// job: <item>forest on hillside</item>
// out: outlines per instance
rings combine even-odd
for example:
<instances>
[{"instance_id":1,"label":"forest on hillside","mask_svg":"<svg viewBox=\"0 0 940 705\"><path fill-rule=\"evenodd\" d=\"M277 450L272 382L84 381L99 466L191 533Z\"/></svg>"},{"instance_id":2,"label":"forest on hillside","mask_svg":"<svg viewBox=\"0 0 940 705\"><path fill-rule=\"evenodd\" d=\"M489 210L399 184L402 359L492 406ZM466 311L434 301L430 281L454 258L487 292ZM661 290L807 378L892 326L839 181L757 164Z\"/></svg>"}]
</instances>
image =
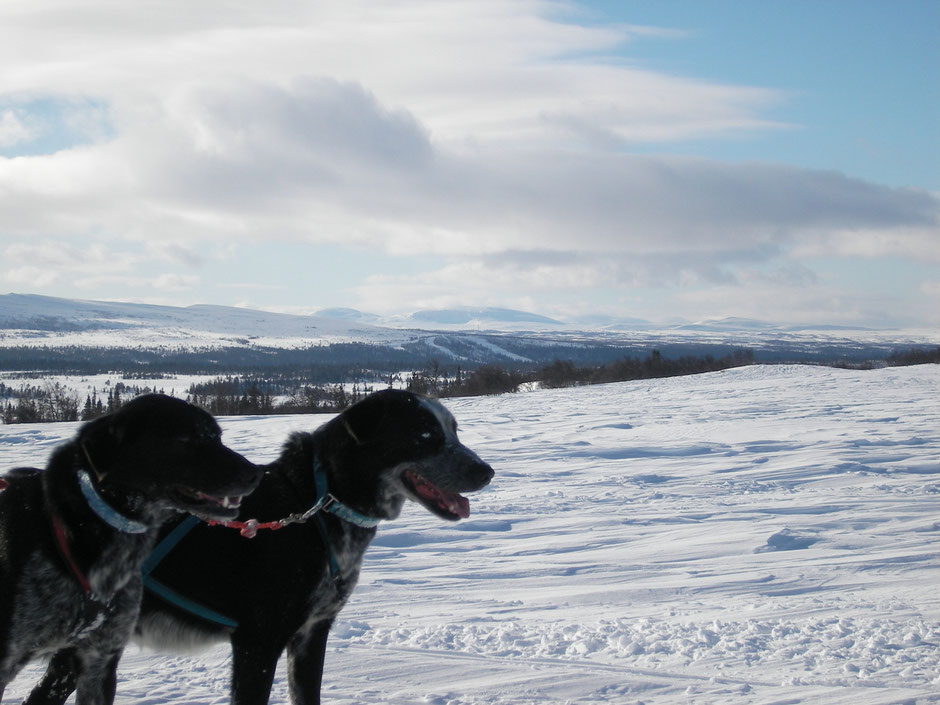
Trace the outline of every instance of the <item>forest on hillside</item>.
<instances>
[{"instance_id":1,"label":"forest on hillside","mask_svg":"<svg viewBox=\"0 0 940 705\"><path fill-rule=\"evenodd\" d=\"M755 364L754 350L740 348L719 357L687 355L668 357L656 348L644 357L626 356L601 364L576 364L574 360L557 358L546 364L504 366L490 363L475 366L445 365L435 358L411 373L358 368L358 377L351 382L323 382L324 372L314 367L288 371L274 370L245 374L228 374L190 385L185 399L217 415L251 415L338 412L377 389L399 387L437 398L512 393L527 385L553 388L695 374ZM11 386L0 382L0 419L4 424L88 420L117 409L127 400L143 393L162 392L158 382L172 373L125 373L124 379L98 394L97 389L83 398L63 383L43 381L43 374L36 372L36 383ZM935 349L914 349L895 353L880 361L849 362L845 357L833 360L831 366L860 368L933 363L940 363L939 347Z\"/></svg>"}]
</instances>

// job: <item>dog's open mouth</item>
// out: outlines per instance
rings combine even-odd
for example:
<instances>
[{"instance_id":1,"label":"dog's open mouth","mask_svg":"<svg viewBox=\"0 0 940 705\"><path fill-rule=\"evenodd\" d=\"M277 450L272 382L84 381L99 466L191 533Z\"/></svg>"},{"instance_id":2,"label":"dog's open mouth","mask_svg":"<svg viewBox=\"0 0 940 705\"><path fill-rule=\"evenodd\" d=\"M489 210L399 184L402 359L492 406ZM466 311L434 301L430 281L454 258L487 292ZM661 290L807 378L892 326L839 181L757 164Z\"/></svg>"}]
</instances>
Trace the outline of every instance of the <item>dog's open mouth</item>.
<instances>
[{"instance_id":1,"label":"dog's open mouth","mask_svg":"<svg viewBox=\"0 0 940 705\"><path fill-rule=\"evenodd\" d=\"M469 500L458 493L446 491L438 487L428 480L408 469L402 476L406 485L418 501L433 513L447 520L455 521L470 517L470 507Z\"/></svg>"},{"instance_id":2,"label":"dog's open mouth","mask_svg":"<svg viewBox=\"0 0 940 705\"><path fill-rule=\"evenodd\" d=\"M218 519L229 519L237 517L242 502L243 496L217 496L187 487L177 486L172 493L173 500L180 508L197 515Z\"/></svg>"}]
</instances>

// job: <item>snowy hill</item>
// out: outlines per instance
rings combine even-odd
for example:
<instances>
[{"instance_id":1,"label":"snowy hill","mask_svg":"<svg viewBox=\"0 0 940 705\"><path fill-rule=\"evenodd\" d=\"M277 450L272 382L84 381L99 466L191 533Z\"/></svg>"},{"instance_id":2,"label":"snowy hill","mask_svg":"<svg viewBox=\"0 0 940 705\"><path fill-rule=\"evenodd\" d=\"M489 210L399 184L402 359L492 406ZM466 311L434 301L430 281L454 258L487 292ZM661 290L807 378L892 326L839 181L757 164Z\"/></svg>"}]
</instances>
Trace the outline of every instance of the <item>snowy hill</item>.
<instances>
[{"instance_id":1,"label":"snowy hill","mask_svg":"<svg viewBox=\"0 0 940 705\"><path fill-rule=\"evenodd\" d=\"M682 324L674 327L679 330L719 332L728 331L777 331L784 330L784 328L764 321L734 317L727 317L720 319L712 319L686 324Z\"/></svg>"},{"instance_id":2,"label":"snowy hill","mask_svg":"<svg viewBox=\"0 0 940 705\"><path fill-rule=\"evenodd\" d=\"M332 632L326 660L324 698L333 705L695 705L740 704L923 705L940 702L940 516L940 365L857 371L797 366L757 366L687 377L449 401L465 442L496 468L493 485L471 498L471 519L448 525L412 504L397 521L383 524L366 558L362 580ZM131 647L120 666L119 705L207 705L227 702L228 648L221 646L193 656L169 655ZM318 426L322 417L284 416L222 418L226 442L258 462L272 460L289 432ZM75 432L74 423L0 427L0 456L4 467L41 463L55 445ZM26 695L41 670L33 665L6 692L12 702ZM272 704L288 703L286 678L280 667Z\"/></svg>"},{"instance_id":3,"label":"snowy hill","mask_svg":"<svg viewBox=\"0 0 940 705\"><path fill-rule=\"evenodd\" d=\"M289 348L318 343L357 340L402 340L402 333L374 327L359 320L347 321L333 317L299 316L232 307L209 305L176 307L117 302L85 301L33 295L8 294L0 297L0 333L3 345L26 344L37 341L47 344L95 346L140 345L186 345L193 347L255 344Z\"/></svg>"},{"instance_id":4,"label":"snowy hill","mask_svg":"<svg viewBox=\"0 0 940 705\"><path fill-rule=\"evenodd\" d=\"M351 308L331 308L317 311L316 316L352 321L359 321L387 327L445 331L467 331L550 330L565 329L569 327L560 321L536 314L511 309L487 307L481 308L466 307L462 308L421 310L410 314L390 316L385 317Z\"/></svg>"},{"instance_id":5,"label":"snowy hill","mask_svg":"<svg viewBox=\"0 0 940 705\"><path fill-rule=\"evenodd\" d=\"M385 353L371 350L355 358L347 348L337 350L326 363L369 365L378 355L402 360L398 370L420 368L435 358L451 364L503 363L507 361L548 363L555 359L571 359L583 365L607 362L627 356L644 356L657 347L667 356L712 355L719 357L738 347L753 348L759 361L857 359L884 357L894 350L940 343L940 331L891 331L795 330L757 321L730 319L659 328L644 320L594 316L564 322L525 312L495 308L468 308L422 311L406 316L383 318L349 308L324 309L315 315L294 315L215 305L180 307L77 300L30 295L0 295L0 349L26 349L30 358L34 348L117 350L131 351L134 358L138 351L195 352L225 368L226 359L214 351L236 351L233 357L246 367L270 364L275 352L320 349L319 362L330 355L329 346L352 344L383 347ZM149 366L158 361L152 356L138 361ZM22 354L8 364L21 365Z\"/></svg>"},{"instance_id":6,"label":"snowy hill","mask_svg":"<svg viewBox=\"0 0 940 705\"><path fill-rule=\"evenodd\" d=\"M460 308L454 309L424 310L413 313L407 317L407 321L421 327L429 325L446 329L453 327L498 330L504 330L522 328L527 330L538 329L557 329L563 327L562 322L546 317L531 313L502 308Z\"/></svg>"},{"instance_id":7,"label":"snowy hill","mask_svg":"<svg viewBox=\"0 0 940 705\"><path fill-rule=\"evenodd\" d=\"M824 331L848 331L863 332L872 330L867 328L832 325L782 325L759 320L736 317L726 317L719 319L711 319L674 326L674 330L714 332L775 332Z\"/></svg>"},{"instance_id":8,"label":"snowy hill","mask_svg":"<svg viewBox=\"0 0 940 705\"><path fill-rule=\"evenodd\" d=\"M379 315L362 312L356 309L345 307L331 308L318 310L314 315L318 317L338 319L342 320L364 322L372 324L377 324L380 320Z\"/></svg>"}]
</instances>

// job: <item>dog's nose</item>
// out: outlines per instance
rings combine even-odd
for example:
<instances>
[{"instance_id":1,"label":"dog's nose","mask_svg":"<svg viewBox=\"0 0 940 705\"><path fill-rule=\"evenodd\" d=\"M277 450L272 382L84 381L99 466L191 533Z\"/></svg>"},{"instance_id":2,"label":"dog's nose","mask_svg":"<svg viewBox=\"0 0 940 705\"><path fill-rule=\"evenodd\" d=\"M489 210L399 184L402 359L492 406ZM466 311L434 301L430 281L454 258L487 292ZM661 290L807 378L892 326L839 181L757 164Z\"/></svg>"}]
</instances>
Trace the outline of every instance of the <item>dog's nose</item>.
<instances>
[{"instance_id":1,"label":"dog's nose","mask_svg":"<svg viewBox=\"0 0 940 705\"><path fill-rule=\"evenodd\" d=\"M487 485L492 479L494 477L495 473L491 466L485 463L481 462L474 469L474 474L480 484L481 487Z\"/></svg>"},{"instance_id":2,"label":"dog's nose","mask_svg":"<svg viewBox=\"0 0 940 705\"><path fill-rule=\"evenodd\" d=\"M232 462L233 478L234 483L244 486L245 490L242 494L247 494L255 490L264 477L266 468L263 466L256 465L240 454L233 450L227 448Z\"/></svg>"}]
</instances>

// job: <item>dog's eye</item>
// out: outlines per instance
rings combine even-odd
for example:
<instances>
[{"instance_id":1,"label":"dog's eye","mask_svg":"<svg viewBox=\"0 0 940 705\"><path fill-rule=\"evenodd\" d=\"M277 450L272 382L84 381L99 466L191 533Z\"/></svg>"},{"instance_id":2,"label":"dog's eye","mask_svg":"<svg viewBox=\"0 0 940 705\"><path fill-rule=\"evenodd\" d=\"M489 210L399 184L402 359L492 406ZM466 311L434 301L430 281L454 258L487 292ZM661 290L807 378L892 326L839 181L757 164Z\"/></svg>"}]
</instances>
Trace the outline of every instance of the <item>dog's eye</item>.
<instances>
[{"instance_id":1,"label":"dog's eye","mask_svg":"<svg viewBox=\"0 0 940 705\"><path fill-rule=\"evenodd\" d=\"M220 441L220 434L213 432L202 432L195 434L182 434L177 436L176 440L182 443L212 443Z\"/></svg>"},{"instance_id":2,"label":"dog's eye","mask_svg":"<svg viewBox=\"0 0 940 705\"><path fill-rule=\"evenodd\" d=\"M443 441L443 435L435 429L436 430L426 431L419 434L419 443L431 446L437 445Z\"/></svg>"}]
</instances>

